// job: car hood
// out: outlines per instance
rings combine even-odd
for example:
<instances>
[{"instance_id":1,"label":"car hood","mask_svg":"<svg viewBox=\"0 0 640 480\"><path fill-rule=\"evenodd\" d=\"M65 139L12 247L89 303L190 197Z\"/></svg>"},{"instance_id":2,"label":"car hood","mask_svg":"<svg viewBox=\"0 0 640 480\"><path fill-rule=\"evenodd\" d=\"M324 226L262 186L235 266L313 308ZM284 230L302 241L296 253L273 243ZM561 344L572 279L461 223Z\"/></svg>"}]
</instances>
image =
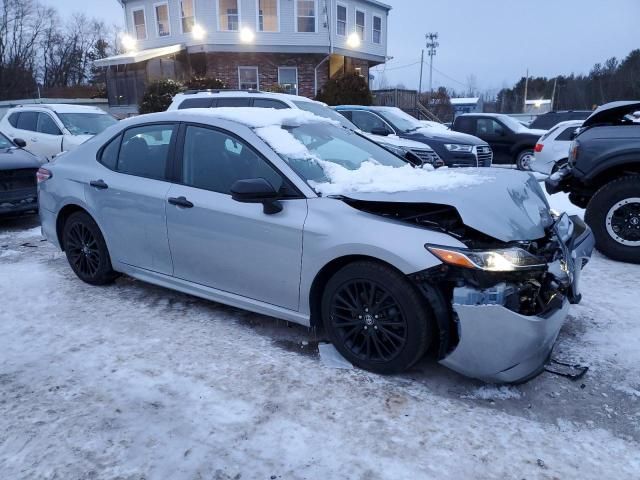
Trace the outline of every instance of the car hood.
<instances>
[{"instance_id":1,"label":"car hood","mask_svg":"<svg viewBox=\"0 0 640 480\"><path fill-rule=\"evenodd\" d=\"M545 230L553 223L548 202L537 180L529 173L503 169L480 169L465 169L465 174L477 175L483 177L482 183L467 186L463 188L446 190L422 190L388 193L349 193L344 195L345 198L361 202L447 205L455 208L466 226L503 242L528 241L539 239L545 236Z\"/></svg>"},{"instance_id":2,"label":"car hood","mask_svg":"<svg viewBox=\"0 0 640 480\"><path fill-rule=\"evenodd\" d=\"M527 129L522 131L521 133L528 134L533 136L540 137L546 134L549 131L542 129L531 129L527 128Z\"/></svg>"},{"instance_id":3,"label":"car hood","mask_svg":"<svg viewBox=\"0 0 640 480\"><path fill-rule=\"evenodd\" d=\"M392 135L384 136L376 135L364 132L359 132L371 140L379 144L384 144L411 149L425 149L429 147L423 143L399 137L396 135Z\"/></svg>"},{"instance_id":4,"label":"car hood","mask_svg":"<svg viewBox=\"0 0 640 480\"><path fill-rule=\"evenodd\" d=\"M612 102L604 105L595 110L593 114L586 119L583 124L583 127L587 127L598 124L614 122L619 120L626 115L633 113L638 110L640 110L640 101L618 101L616 102Z\"/></svg>"},{"instance_id":5,"label":"car hood","mask_svg":"<svg viewBox=\"0 0 640 480\"><path fill-rule=\"evenodd\" d=\"M0 170L9 170L27 168L39 168L46 161L24 150L13 148L11 149L6 149L0 150Z\"/></svg>"},{"instance_id":6,"label":"car hood","mask_svg":"<svg viewBox=\"0 0 640 480\"><path fill-rule=\"evenodd\" d=\"M443 143L459 144L482 145L488 143L476 137L471 135L458 132L433 129L424 127L414 132L407 133L404 137L412 140L426 142L433 140Z\"/></svg>"}]
</instances>

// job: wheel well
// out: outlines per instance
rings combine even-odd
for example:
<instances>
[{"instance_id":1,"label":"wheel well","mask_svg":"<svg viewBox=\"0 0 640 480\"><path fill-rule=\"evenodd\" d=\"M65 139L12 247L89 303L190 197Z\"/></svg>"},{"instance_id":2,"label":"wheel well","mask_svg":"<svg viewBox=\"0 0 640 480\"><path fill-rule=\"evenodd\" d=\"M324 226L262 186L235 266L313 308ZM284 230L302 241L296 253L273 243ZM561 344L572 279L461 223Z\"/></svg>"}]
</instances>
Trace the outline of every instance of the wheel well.
<instances>
[{"instance_id":1,"label":"wheel well","mask_svg":"<svg viewBox=\"0 0 640 480\"><path fill-rule=\"evenodd\" d=\"M79 206L74 204L69 204L62 208L57 217L56 222L56 232L58 241L61 248L64 252L63 233L64 225L69 217L74 213L80 211L87 213L86 210Z\"/></svg>"},{"instance_id":2,"label":"wheel well","mask_svg":"<svg viewBox=\"0 0 640 480\"><path fill-rule=\"evenodd\" d=\"M342 268L347 265L359 261L370 261L386 265L397 270L393 265L375 258L364 255L347 255L349 256L340 257L331 261L322 268L315 277L311 287L309 296L310 308L310 326L313 328L322 328L321 311L321 305L324 288L332 276Z\"/></svg>"},{"instance_id":3,"label":"wheel well","mask_svg":"<svg viewBox=\"0 0 640 480\"><path fill-rule=\"evenodd\" d=\"M593 194L603 186L612 181L625 176L634 175L640 175L640 162L636 163L625 164L612 167L611 168L599 173L589 181L589 185L593 188Z\"/></svg>"}]
</instances>

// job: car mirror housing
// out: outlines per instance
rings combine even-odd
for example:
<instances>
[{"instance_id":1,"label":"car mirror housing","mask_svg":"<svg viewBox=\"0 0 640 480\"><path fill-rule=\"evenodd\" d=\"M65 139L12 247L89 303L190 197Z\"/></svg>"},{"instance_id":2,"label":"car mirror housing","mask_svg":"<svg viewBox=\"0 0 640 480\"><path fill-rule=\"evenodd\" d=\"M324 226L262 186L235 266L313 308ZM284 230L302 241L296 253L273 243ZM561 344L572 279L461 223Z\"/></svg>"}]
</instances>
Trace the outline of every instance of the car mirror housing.
<instances>
[{"instance_id":1,"label":"car mirror housing","mask_svg":"<svg viewBox=\"0 0 640 480\"><path fill-rule=\"evenodd\" d=\"M19 148L24 148L27 146L27 142L23 139L19 138L15 138L14 140L13 138L13 143Z\"/></svg>"},{"instance_id":2,"label":"car mirror housing","mask_svg":"<svg viewBox=\"0 0 640 480\"><path fill-rule=\"evenodd\" d=\"M241 203L262 203L264 207L264 213L270 215L279 213L283 207L279 201L280 193L274 188L272 184L263 178L239 180L234 183L231 188L232 199Z\"/></svg>"}]
</instances>

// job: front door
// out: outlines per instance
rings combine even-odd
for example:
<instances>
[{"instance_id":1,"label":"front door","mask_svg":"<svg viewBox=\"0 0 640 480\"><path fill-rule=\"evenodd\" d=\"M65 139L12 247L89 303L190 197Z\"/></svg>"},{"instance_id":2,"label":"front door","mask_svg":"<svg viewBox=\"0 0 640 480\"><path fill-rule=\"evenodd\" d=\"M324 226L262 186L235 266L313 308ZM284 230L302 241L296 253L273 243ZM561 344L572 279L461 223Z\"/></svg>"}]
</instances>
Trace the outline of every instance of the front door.
<instances>
[{"instance_id":1,"label":"front door","mask_svg":"<svg viewBox=\"0 0 640 480\"><path fill-rule=\"evenodd\" d=\"M92 177L86 179L85 196L89 207L100 221L113 260L132 266L168 275L174 273L167 236L166 219L167 195L171 185L167 179L177 128L175 124L152 124L130 128L110 142L99 154L99 160L103 167L99 173L92 169Z\"/></svg>"},{"instance_id":2,"label":"front door","mask_svg":"<svg viewBox=\"0 0 640 480\"><path fill-rule=\"evenodd\" d=\"M167 206L167 224L175 277L220 290L293 310L298 310L302 251L303 228L307 213L307 202L297 194L284 178L269 162L240 139L225 131L189 124L185 129L183 150L178 160L181 184L172 185L168 195L171 202ZM264 178L284 194L283 211L272 215L264 213L262 204L247 204L234 201L229 193L235 180Z\"/></svg>"}]
</instances>

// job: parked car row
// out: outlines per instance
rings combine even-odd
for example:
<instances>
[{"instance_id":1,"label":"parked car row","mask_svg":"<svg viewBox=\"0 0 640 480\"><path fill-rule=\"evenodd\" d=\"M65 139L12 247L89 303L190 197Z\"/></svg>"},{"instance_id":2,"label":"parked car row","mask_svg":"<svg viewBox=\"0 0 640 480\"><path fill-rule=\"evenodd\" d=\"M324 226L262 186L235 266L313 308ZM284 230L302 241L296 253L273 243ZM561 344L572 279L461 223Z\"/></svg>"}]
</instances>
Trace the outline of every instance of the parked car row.
<instances>
[{"instance_id":1,"label":"parked car row","mask_svg":"<svg viewBox=\"0 0 640 480\"><path fill-rule=\"evenodd\" d=\"M581 219L551 212L540 185L530 174L509 170L420 168L425 162L413 151L432 135L393 110L357 110L381 117L392 131L355 129L346 118L320 103L263 95L207 92L177 97L170 111L123 120L38 171L40 216L44 236L65 252L71 267L80 279L94 285L109 283L122 274L212 300L321 329L345 358L359 367L384 374L405 371L431 350L441 363L468 376L499 382L523 381L537 374L544 366L571 304L580 302L579 273L592 255L593 235ZM464 159L477 166L480 140L454 133L455 138L429 148L443 160ZM260 109L266 100L279 100L283 104ZM240 99L249 106L228 105Z\"/></svg>"}]
</instances>

